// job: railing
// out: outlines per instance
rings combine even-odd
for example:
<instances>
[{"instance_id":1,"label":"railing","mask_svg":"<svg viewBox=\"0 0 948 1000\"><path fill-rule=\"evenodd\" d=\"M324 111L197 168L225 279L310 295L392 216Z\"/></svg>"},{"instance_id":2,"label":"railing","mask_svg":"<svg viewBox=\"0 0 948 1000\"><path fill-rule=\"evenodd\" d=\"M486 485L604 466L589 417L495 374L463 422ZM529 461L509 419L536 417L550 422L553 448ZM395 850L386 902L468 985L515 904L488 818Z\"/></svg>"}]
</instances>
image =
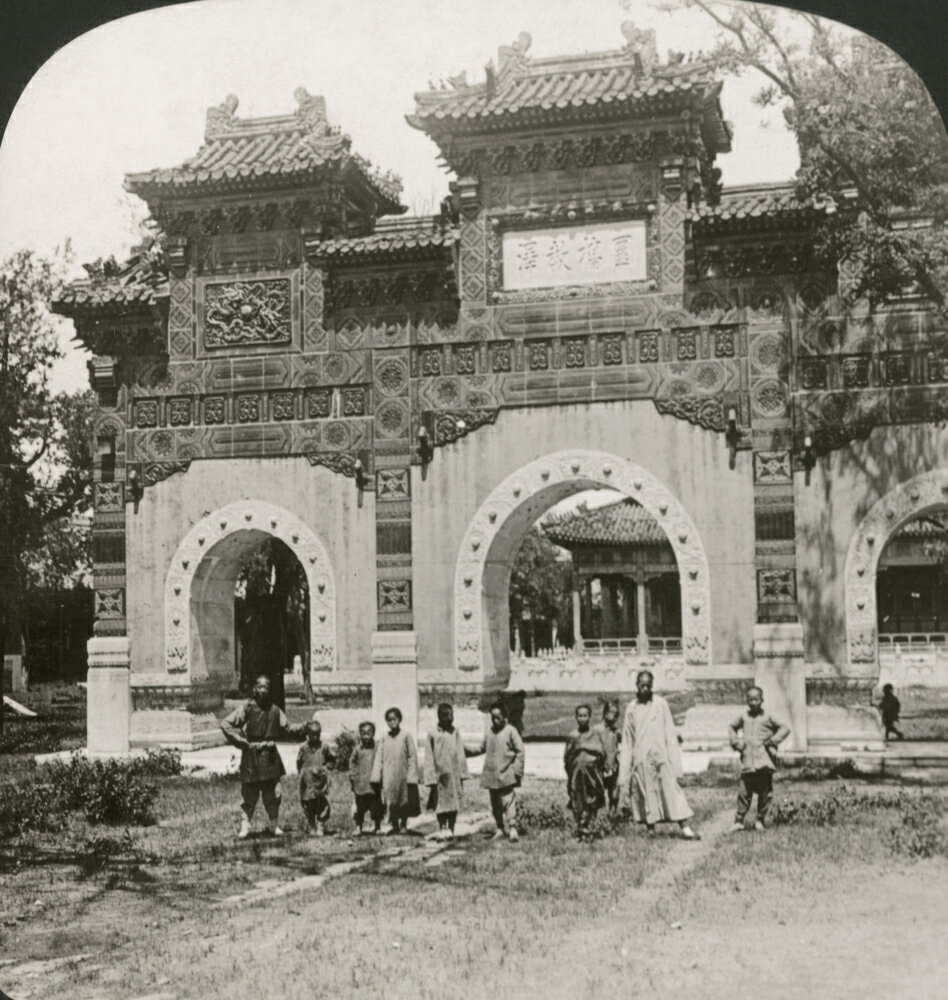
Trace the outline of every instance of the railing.
<instances>
[{"instance_id":1,"label":"railing","mask_svg":"<svg viewBox=\"0 0 948 1000\"><path fill-rule=\"evenodd\" d=\"M880 647L917 649L948 646L948 633L941 632L935 633L880 633L878 639Z\"/></svg>"},{"instance_id":2,"label":"railing","mask_svg":"<svg viewBox=\"0 0 948 1000\"><path fill-rule=\"evenodd\" d=\"M654 637L650 636L646 639L647 651L641 651L639 639L635 638L582 639L582 652L594 655L614 655L622 653L682 653L682 639L678 637Z\"/></svg>"}]
</instances>

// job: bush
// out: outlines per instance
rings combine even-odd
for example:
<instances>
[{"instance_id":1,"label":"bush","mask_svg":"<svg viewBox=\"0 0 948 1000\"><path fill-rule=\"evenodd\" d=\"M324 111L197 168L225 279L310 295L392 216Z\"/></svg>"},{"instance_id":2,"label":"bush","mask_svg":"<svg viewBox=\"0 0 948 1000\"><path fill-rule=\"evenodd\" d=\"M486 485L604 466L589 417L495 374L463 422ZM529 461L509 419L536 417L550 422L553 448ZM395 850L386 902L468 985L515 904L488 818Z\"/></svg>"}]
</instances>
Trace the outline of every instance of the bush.
<instances>
[{"instance_id":1,"label":"bush","mask_svg":"<svg viewBox=\"0 0 948 1000\"><path fill-rule=\"evenodd\" d=\"M153 808L159 794L158 786L146 780L155 757L159 759L158 767L165 768L172 766L172 757L155 754L150 761L148 756L127 761L113 760L90 760L75 753L67 762L53 762L44 768L46 778L57 789L66 809L82 810L90 823L127 823L146 825L154 821Z\"/></svg>"},{"instance_id":2,"label":"bush","mask_svg":"<svg viewBox=\"0 0 948 1000\"><path fill-rule=\"evenodd\" d=\"M0 786L0 839L31 831L42 832L60 830L65 823L67 811L55 787L31 781L17 785L9 784Z\"/></svg>"},{"instance_id":3,"label":"bush","mask_svg":"<svg viewBox=\"0 0 948 1000\"><path fill-rule=\"evenodd\" d=\"M85 720L67 719L30 719L14 718L8 713L5 719L4 731L0 736L0 754L25 754L50 753L74 747L85 739Z\"/></svg>"},{"instance_id":4,"label":"bush","mask_svg":"<svg viewBox=\"0 0 948 1000\"><path fill-rule=\"evenodd\" d=\"M560 806L555 804L545 808L532 809L518 802L518 824L524 827L540 830L566 830L572 822L572 817Z\"/></svg>"},{"instance_id":5,"label":"bush","mask_svg":"<svg viewBox=\"0 0 948 1000\"><path fill-rule=\"evenodd\" d=\"M331 749L335 757L335 770L340 771L348 771L350 761L352 753L359 741L357 733L347 728L343 728L334 738Z\"/></svg>"},{"instance_id":6,"label":"bush","mask_svg":"<svg viewBox=\"0 0 948 1000\"><path fill-rule=\"evenodd\" d=\"M154 750L148 749L143 756L132 758L129 762L129 769L138 775L153 777L168 777L181 775L183 768L180 750L166 749Z\"/></svg>"},{"instance_id":7,"label":"bush","mask_svg":"<svg viewBox=\"0 0 948 1000\"><path fill-rule=\"evenodd\" d=\"M925 858L948 853L948 843L942 823L944 808L942 800L937 796L930 793L915 795L903 791L898 797L899 823L889 833L889 847L894 853L913 858Z\"/></svg>"}]
</instances>

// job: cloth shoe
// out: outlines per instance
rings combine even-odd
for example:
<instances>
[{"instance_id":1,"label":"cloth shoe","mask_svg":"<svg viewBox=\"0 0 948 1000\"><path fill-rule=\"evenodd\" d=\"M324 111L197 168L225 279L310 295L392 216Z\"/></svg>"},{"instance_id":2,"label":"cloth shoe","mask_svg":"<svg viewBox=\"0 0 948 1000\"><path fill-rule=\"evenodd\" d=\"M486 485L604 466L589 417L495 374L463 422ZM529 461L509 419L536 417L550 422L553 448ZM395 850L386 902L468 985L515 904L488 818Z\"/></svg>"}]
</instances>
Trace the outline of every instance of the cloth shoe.
<instances>
[{"instance_id":1,"label":"cloth shoe","mask_svg":"<svg viewBox=\"0 0 948 1000\"><path fill-rule=\"evenodd\" d=\"M516 828L511 828L509 834L509 838L510 842L515 843L519 841L519 834Z\"/></svg>"},{"instance_id":2,"label":"cloth shoe","mask_svg":"<svg viewBox=\"0 0 948 1000\"><path fill-rule=\"evenodd\" d=\"M271 830L272 835L276 837L281 837L285 835L284 830L278 825L274 825Z\"/></svg>"},{"instance_id":3,"label":"cloth shoe","mask_svg":"<svg viewBox=\"0 0 948 1000\"><path fill-rule=\"evenodd\" d=\"M245 817L241 822L240 828L238 834L238 839L244 840L249 838L251 830L250 821Z\"/></svg>"},{"instance_id":4,"label":"cloth shoe","mask_svg":"<svg viewBox=\"0 0 948 1000\"><path fill-rule=\"evenodd\" d=\"M502 829L498 828L494 833L491 838L493 840L499 840L504 838L504 832Z\"/></svg>"},{"instance_id":5,"label":"cloth shoe","mask_svg":"<svg viewBox=\"0 0 948 1000\"><path fill-rule=\"evenodd\" d=\"M730 827L730 832L735 833L742 832L746 829L743 822L735 821L731 828Z\"/></svg>"},{"instance_id":6,"label":"cloth shoe","mask_svg":"<svg viewBox=\"0 0 948 1000\"><path fill-rule=\"evenodd\" d=\"M754 825L755 831L764 831L766 828L762 821L757 820Z\"/></svg>"}]
</instances>

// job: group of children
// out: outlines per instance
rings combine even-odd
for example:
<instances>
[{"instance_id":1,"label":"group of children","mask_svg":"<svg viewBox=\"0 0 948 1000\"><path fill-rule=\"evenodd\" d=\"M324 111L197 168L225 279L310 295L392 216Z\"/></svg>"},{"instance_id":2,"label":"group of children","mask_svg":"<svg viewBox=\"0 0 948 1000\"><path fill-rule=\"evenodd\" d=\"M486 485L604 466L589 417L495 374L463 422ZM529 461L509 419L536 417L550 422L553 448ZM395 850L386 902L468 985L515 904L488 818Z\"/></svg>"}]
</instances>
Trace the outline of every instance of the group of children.
<instances>
[{"instance_id":1,"label":"group of children","mask_svg":"<svg viewBox=\"0 0 948 1000\"><path fill-rule=\"evenodd\" d=\"M518 841L517 790L524 776L524 741L501 702L490 707L490 728L477 748L466 747L454 722L453 707L445 702L437 707L437 726L426 735L423 767L420 771L414 736L402 728L402 712L393 706L385 714L387 732L377 741L373 722L361 722L348 766L357 835L380 832L386 814L391 835L406 832L408 819L421 813L419 783L428 788L427 808L435 812L439 828L435 838L451 839L462 803L469 756L485 755L480 784L488 792L496 830L493 837ZM614 816L623 805L630 805L634 818L653 832L656 821L678 821L685 839L698 839L687 823L691 812L677 784L682 769L667 703L652 693L650 671L642 671L637 681L637 698L630 704L620 733L618 703L605 703L600 724L592 725L592 706L583 703L576 708L576 727L567 740L564 755L569 805L581 835L588 830L604 807ZM332 749L322 743L321 724L315 719L302 726L290 725L282 711L271 702L269 681L262 676L254 683L253 698L222 721L222 729L228 741L241 749L240 776L244 816L238 837L247 838L256 803L262 796L272 832L279 835L280 778L285 772L276 744L277 739L306 738L297 755L301 803L310 831L323 837L330 814L330 770L336 762ZM753 685L746 692L747 708L729 726L730 744L740 754L741 780L733 830L742 830L754 795L758 800L756 828L763 829L769 821L777 747L789 734L789 728L764 711L762 689ZM889 686L889 704L882 704L887 736L894 728L899 709Z\"/></svg>"},{"instance_id":2,"label":"group of children","mask_svg":"<svg viewBox=\"0 0 948 1000\"><path fill-rule=\"evenodd\" d=\"M466 748L454 723L453 707L445 702L437 707L438 725L427 734L423 768L420 773L414 737L402 727L403 715L396 706L385 712L387 732L377 741L375 725L367 720L358 726L358 741L349 759L349 778L353 796L353 813L357 834L380 833L384 817L388 816L390 834L406 833L408 819L421 814L419 782L428 788L427 807L437 815L439 829L434 837L445 840L454 836L457 817L463 802L463 782L469 778L466 757L485 755L480 785L487 790L496 826L495 837L518 841L516 793L524 774L524 746L518 730L509 723L504 705L495 703L490 709L490 728L477 748ZM279 835L280 779L285 770L275 744L278 738L306 738L297 755L300 799L310 833L323 837L331 814L329 770L337 764L333 750L322 742L321 724L314 719L302 726L291 726L282 711L271 702L269 681L263 676L255 682L252 699L221 722L226 739L241 750L240 775L244 816L238 836L243 840L250 835L250 824L256 803L262 795L272 833ZM366 831L367 818L372 828Z\"/></svg>"}]
</instances>

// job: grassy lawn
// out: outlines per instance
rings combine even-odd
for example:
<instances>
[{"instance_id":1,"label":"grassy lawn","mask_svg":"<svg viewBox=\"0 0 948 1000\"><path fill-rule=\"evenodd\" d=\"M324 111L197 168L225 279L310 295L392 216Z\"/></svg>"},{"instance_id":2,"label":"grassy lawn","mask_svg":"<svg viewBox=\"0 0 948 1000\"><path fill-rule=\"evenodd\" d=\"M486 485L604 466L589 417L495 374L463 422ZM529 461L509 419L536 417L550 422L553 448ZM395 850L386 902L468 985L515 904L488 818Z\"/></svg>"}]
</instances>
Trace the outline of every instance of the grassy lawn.
<instances>
[{"instance_id":1,"label":"grassy lawn","mask_svg":"<svg viewBox=\"0 0 948 1000\"><path fill-rule=\"evenodd\" d=\"M346 775L333 775L333 828L342 835L318 840L304 837L294 776L284 782L286 843L262 837L236 842L239 796L236 779L163 778L157 826L129 830L89 825L74 815L63 833L23 835L0 843L0 987L14 998L68 996L77 1000L117 1000L162 993L178 998L285 997L468 997L685 996L703 998L750 996L767 984L783 998L929 997L948 970L942 945L948 913L948 858L917 859L891 852L889 831L900 822L898 808L860 809L825 827L799 822L758 834L727 835L735 789L693 782L686 790L706 839L687 844L667 831L652 841L631 827L591 844L581 844L564 828L529 828L520 845L490 842L478 834L430 857L420 837L352 838ZM221 903L237 892L323 871L335 862L362 859L365 868L293 894L254 903ZM522 800L534 815L565 802L563 783L527 779ZM802 803L827 797L836 784L783 782L777 794ZM17 971L16 962L81 955L90 957L32 977ZM471 787L467 809L486 811L486 794ZM892 798L898 789L873 787L859 793ZM387 854L395 845L405 850L397 859Z\"/></svg>"}]
</instances>

